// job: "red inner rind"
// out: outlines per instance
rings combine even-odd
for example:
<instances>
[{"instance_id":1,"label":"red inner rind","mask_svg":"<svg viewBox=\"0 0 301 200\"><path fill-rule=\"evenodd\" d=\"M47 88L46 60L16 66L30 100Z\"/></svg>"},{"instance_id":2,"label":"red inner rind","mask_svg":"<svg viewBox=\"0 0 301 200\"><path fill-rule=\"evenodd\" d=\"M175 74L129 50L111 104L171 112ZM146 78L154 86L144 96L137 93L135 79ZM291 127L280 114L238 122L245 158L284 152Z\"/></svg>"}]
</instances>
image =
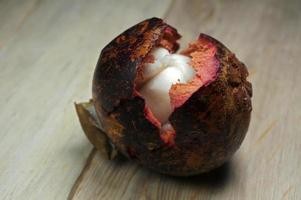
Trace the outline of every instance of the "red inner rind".
<instances>
[{"instance_id":1,"label":"red inner rind","mask_svg":"<svg viewBox=\"0 0 301 200\"><path fill-rule=\"evenodd\" d=\"M181 36L175 29L171 27L167 27L164 31L163 35L159 42L159 45L157 46L161 46L167 49L172 53L176 52L178 50L179 46L179 43L178 45L177 40L181 38Z\"/></svg>"},{"instance_id":2,"label":"red inner rind","mask_svg":"<svg viewBox=\"0 0 301 200\"><path fill-rule=\"evenodd\" d=\"M161 140L167 145L170 146L174 146L175 144L175 139L176 133L173 127L170 124L171 128L172 129L166 130L161 129L160 136Z\"/></svg>"},{"instance_id":3,"label":"red inner rind","mask_svg":"<svg viewBox=\"0 0 301 200\"><path fill-rule=\"evenodd\" d=\"M170 97L171 101L171 105L173 109L177 108L183 105L191 96L195 92L201 87L209 84L216 79L216 75L219 67L219 61L215 57L217 50L216 46L210 41L206 38L201 35L198 40L194 42L189 44L189 47L185 50L180 53L187 56L192 58L190 65L195 69L196 74L193 80L186 84L181 83L173 84L169 92Z\"/></svg>"},{"instance_id":4,"label":"red inner rind","mask_svg":"<svg viewBox=\"0 0 301 200\"><path fill-rule=\"evenodd\" d=\"M155 59L153 55L149 54L143 59L143 61L140 66L137 67L137 70L135 80L135 93L140 93L136 90L138 90L142 87L142 83L143 83L145 78L143 76L143 72L145 65L144 67L144 63L154 63L155 61Z\"/></svg>"},{"instance_id":5,"label":"red inner rind","mask_svg":"<svg viewBox=\"0 0 301 200\"><path fill-rule=\"evenodd\" d=\"M161 122L155 117L150 109L151 108L148 108L145 104L144 110L145 116L151 123L160 128L161 128Z\"/></svg>"}]
</instances>

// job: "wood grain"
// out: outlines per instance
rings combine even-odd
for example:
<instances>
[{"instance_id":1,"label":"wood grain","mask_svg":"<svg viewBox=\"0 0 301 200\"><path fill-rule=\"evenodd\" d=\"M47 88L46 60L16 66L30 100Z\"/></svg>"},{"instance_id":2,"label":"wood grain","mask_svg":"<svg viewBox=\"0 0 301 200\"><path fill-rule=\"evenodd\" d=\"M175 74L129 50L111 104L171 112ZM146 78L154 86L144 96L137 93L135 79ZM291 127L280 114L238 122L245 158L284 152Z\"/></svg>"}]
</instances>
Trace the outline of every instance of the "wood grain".
<instances>
[{"instance_id":1,"label":"wood grain","mask_svg":"<svg viewBox=\"0 0 301 200\"><path fill-rule=\"evenodd\" d=\"M91 98L91 79L94 67L102 47L123 30L147 17L162 16L169 5L170 1L154 4L151 0L143 1L116 1L100 0L76 1L66 0L59 1L41 0L28 0L24 1L12 0L1 0L0 5L0 111L0 138L0 199L66 199L74 183L84 166L92 147L83 134L73 106L74 101L82 101Z\"/></svg>"},{"instance_id":2,"label":"wood grain","mask_svg":"<svg viewBox=\"0 0 301 200\"><path fill-rule=\"evenodd\" d=\"M301 160L300 156L301 146L301 82L299 77L301 76L300 60L298 56L301 52L301 16L300 11L301 5L300 1L278 1L274 0L258 1L191 1L187 2L178 0L173 2L165 17L168 22L176 27L184 37L182 41L182 45L195 38L201 32L207 33L224 42L249 67L250 76L254 89L252 122L246 138L241 148L230 162L221 168L209 174L188 178L176 178L159 175L128 161L110 161L103 159L97 152L89 164L89 169L83 171L84 175L77 183L69 199L232 199L301 199Z\"/></svg>"},{"instance_id":3,"label":"wood grain","mask_svg":"<svg viewBox=\"0 0 301 200\"><path fill-rule=\"evenodd\" d=\"M301 199L301 125L301 63L300 59L301 51L301 4L299 0L260 0L249 1L245 0L213 1L196 0L186 1L177 0L155 1L148 0L144 1L74 0L51 1L47 0L1 0L0 5L0 124L1 128L0 135L0 199L111 199L255 199ZM231 161L221 168L204 175L187 178L175 178L157 174L126 160L116 161L108 161L91 147L81 129L73 107L73 101L87 101L91 96L91 78L100 50L115 36L130 26L144 19L153 16L164 17L168 23L176 27L183 36L181 43L184 46L201 32L214 36L231 49L249 68L251 81L254 89L253 104L253 114L249 131L242 146Z\"/></svg>"}]
</instances>

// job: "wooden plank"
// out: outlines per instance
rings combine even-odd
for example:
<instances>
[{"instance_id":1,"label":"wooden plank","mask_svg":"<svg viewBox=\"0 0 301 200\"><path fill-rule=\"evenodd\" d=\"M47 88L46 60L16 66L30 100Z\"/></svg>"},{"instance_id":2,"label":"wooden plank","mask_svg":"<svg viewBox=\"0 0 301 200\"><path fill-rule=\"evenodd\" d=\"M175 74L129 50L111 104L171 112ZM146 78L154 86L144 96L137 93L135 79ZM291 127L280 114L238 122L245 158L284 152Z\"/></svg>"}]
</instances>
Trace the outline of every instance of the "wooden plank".
<instances>
[{"instance_id":1,"label":"wooden plank","mask_svg":"<svg viewBox=\"0 0 301 200\"><path fill-rule=\"evenodd\" d=\"M66 199L71 189L73 184L83 168L92 148L82 132L74 108L73 102L89 99L91 95L91 79L94 67L102 47L123 30L147 17L162 16L169 5L170 1L154 3L150 0L144 1L122 1L92 0L86 1L74 0L53 1L47 0L29 0L25 1L9 0L1 0L0 5L0 101L0 138L0 161L0 199Z\"/></svg>"},{"instance_id":2,"label":"wooden plank","mask_svg":"<svg viewBox=\"0 0 301 200\"><path fill-rule=\"evenodd\" d=\"M200 31L211 35L224 42L249 67L250 75L254 90L253 105L253 114L250 129L242 146L229 164L207 175L198 176L189 178L176 178L159 175L128 161L109 161L102 158L98 153L94 152L86 167L69 196L70 199L232 199L301 199L301 160L300 156L301 146L301 83L300 78L301 74L300 61L301 47L301 3L297 0L240 1L236 0L230 1L186 1L176 0L166 15L166 21L178 28L184 37L182 41L183 44L197 36Z\"/></svg>"}]
</instances>

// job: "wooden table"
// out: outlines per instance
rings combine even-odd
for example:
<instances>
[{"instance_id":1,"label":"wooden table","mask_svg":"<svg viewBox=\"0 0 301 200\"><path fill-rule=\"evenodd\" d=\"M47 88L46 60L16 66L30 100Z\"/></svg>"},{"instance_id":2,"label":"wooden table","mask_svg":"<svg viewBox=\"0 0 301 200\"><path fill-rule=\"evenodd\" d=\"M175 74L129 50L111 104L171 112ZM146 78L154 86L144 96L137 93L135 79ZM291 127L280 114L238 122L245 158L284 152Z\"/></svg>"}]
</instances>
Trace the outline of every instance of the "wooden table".
<instances>
[{"instance_id":1,"label":"wooden table","mask_svg":"<svg viewBox=\"0 0 301 200\"><path fill-rule=\"evenodd\" d=\"M170 199L301 199L301 43L301 2L297 0L213 1L198 0L186 1L176 0L158 1L146 0L142 1L76 0L51 1L47 0L1 0L0 5L0 138L0 199ZM181 43L185 45L190 40L194 39L201 32L214 36L228 46L249 67L250 77L254 90L252 119L248 134L242 146L231 161L220 169L206 175L188 178L176 178L159 175L128 161L107 161L92 146L85 137L79 123L72 102L88 100L91 96L91 82L93 71L101 49L114 37L130 26L144 19L154 16L164 18L167 22L176 27L184 37Z\"/></svg>"}]
</instances>

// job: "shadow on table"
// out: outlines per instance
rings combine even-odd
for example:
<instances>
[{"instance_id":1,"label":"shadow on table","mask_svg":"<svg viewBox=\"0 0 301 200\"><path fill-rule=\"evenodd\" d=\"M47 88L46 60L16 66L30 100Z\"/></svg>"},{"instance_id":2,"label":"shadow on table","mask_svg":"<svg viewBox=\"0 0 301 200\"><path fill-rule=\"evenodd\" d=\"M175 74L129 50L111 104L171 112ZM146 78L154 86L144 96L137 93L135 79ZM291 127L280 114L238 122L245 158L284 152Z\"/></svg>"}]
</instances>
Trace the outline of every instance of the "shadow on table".
<instances>
[{"instance_id":1,"label":"shadow on table","mask_svg":"<svg viewBox=\"0 0 301 200\"><path fill-rule=\"evenodd\" d=\"M185 177L175 177L157 173L142 166L138 166L138 170L140 175L148 177L148 182L155 182L159 180L161 184L174 184L179 187L183 186L188 187L197 188L201 187L202 188L209 188L212 190L219 190L227 186L227 184L235 179L235 164L239 163L233 161L232 159L221 166L209 172L198 175ZM115 165L119 165L119 166L131 164L129 165L136 165L135 162L127 160L125 157L121 157L118 159L113 161Z\"/></svg>"},{"instance_id":2,"label":"shadow on table","mask_svg":"<svg viewBox=\"0 0 301 200\"><path fill-rule=\"evenodd\" d=\"M157 173L137 164L136 162L128 160L123 157L115 160L108 160L101 154L94 149L90 156L88 163L77 182L75 184L69 196L72 197L87 199L94 199L104 195L112 196L112 198L121 199L194 199L199 197L206 198L206 196L215 196L219 199L222 193L229 191L226 189L231 187L235 184L239 184L236 179L236 174L238 167L240 169L238 160L233 160L210 172L195 176L185 177L176 177L164 175Z\"/></svg>"},{"instance_id":3,"label":"shadow on table","mask_svg":"<svg viewBox=\"0 0 301 200\"><path fill-rule=\"evenodd\" d=\"M214 189L215 188L217 189L226 186L227 184L231 179L231 175L235 175L232 172L232 163L231 160L220 167L209 172L202 174L194 176L184 177L173 177L169 176L161 175L164 176L164 179L169 179L176 182L180 184L209 187Z\"/></svg>"}]
</instances>

